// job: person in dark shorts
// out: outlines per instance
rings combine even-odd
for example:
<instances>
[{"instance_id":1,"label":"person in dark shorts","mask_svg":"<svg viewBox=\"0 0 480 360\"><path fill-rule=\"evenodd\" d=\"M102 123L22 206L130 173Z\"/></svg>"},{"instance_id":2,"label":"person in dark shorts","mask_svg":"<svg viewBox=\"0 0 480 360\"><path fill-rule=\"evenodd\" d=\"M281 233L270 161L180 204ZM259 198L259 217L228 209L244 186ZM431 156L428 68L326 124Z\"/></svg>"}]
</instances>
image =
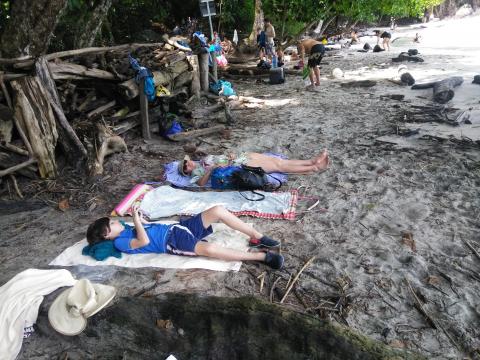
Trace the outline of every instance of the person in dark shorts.
<instances>
[{"instance_id":1,"label":"person in dark shorts","mask_svg":"<svg viewBox=\"0 0 480 360\"><path fill-rule=\"evenodd\" d=\"M325 53L325 49L324 45L320 42L316 40L312 39L306 39L298 43L297 48L298 52L301 57L301 62L305 64L305 54L309 53L307 65L309 69L309 78L311 83L311 87L318 86L320 85L320 71L319 66L322 59Z\"/></svg>"},{"instance_id":2,"label":"person in dark shorts","mask_svg":"<svg viewBox=\"0 0 480 360\"><path fill-rule=\"evenodd\" d=\"M174 255L193 256L204 256L229 261L239 261L246 260L262 262L274 269L282 269L284 261L283 255L269 251L249 252L226 248L215 244L209 243L204 239L213 232L211 224L221 222L231 228L250 236L249 247L269 249L281 246L279 242L259 232L251 226L245 223L222 206L215 206L192 217L175 224L151 224L145 221L139 211L139 207L134 207L133 216L134 226L127 225L122 221L115 220L105 217L98 219L87 228L87 240L91 248L106 241L113 241L113 245L118 251L130 254L145 253L165 253Z\"/></svg>"},{"instance_id":3,"label":"person in dark shorts","mask_svg":"<svg viewBox=\"0 0 480 360\"><path fill-rule=\"evenodd\" d=\"M377 37L377 44L378 46L381 38L383 40L382 45L383 49L389 51L390 49L390 41L392 36L391 33L390 33L386 31L375 30L375 33Z\"/></svg>"}]
</instances>

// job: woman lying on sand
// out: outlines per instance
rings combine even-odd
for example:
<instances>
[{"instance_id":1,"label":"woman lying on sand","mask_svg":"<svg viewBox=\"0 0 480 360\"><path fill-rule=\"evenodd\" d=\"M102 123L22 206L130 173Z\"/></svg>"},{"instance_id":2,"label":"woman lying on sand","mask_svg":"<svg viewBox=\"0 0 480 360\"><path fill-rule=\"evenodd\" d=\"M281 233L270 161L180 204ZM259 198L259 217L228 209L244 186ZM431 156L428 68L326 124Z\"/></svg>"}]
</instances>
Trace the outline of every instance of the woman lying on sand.
<instances>
[{"instance_id":1,"label":"woman lying on sand","mask_svg":"<svg viewBox=\"0 0 480 360\"><path fill-rule=\"evenodd\" d=\"M250 152L243 152L239 154L217 155L209 155L198 162L192 161L188 155L184 157L183 161L179 161L179 173L185 176L191 176L191 182L203 187L208 181L213 170L218 167L233 165L238 166L245 165L253 167L260 167L267 173L271 173L278 172L294 174L309 174L327 169L329 162L329 157L326 149L319 155L307 160L287 160L263 154Z\"/></svg>"}]
</instances>

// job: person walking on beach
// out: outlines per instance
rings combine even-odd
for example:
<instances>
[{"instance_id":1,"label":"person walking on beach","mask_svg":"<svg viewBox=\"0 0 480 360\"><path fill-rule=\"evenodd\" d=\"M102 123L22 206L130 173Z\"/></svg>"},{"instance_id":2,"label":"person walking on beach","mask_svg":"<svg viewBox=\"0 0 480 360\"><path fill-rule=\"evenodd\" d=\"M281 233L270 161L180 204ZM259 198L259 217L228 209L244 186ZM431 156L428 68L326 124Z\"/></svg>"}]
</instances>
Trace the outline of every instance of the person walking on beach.
<instances>
[{"instance_id":1,"label":"person walking on beach","mask_svg":"<svg viewBox=\"0 0 480 360\"><path fill-rule=\"evenodd\" d=\"M380 39L383 39L383 41L382 45L383 49L389 51L390 49L390 41L392 36L390 32L384 31L376 30L374 31L377 37L377 45L379 45Z\"/></svg>"},{"instance_id":2,"label":"person walking on beach","mask_svg":"<svg viewBox=\"0 0 480 360\"><path fill-rule=\"evenodd\" d=\"M304 64L305 62L305 54L309 53L308 58L309 78L311 83L311 87L318 86L320 85L320 71L319 66L325 52L325 48L322 43L314 39L305 39L307 40L300 41L297 46L297 50L301 58L301 63Z\"/></svg>"}]
</instances>

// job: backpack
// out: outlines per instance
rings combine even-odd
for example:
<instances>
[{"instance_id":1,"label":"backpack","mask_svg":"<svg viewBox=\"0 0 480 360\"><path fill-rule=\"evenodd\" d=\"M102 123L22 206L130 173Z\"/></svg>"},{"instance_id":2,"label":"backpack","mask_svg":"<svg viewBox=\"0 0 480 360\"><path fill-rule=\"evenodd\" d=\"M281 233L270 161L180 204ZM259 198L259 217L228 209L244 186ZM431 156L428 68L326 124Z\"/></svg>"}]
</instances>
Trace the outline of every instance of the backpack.
<instances>
[{"instance_id":1,"label":"backpack","mask_svg":"<svg viewBox=\"0 0 480 360\"><path fill-rule=\"evenodd\" d=\"M235 189L235 186L232 177L233 173L241 169L240 167L236 166L227 166L225 167L221 167L215 168L212 172L210 177L211 181L212 188L220 190Z\"/></svg>"},{"instance_id":2,"label":"backpack","mask_svg":"<svg viewBox=\"0 0 480 360\"><path fill-rule=\"evenodd\" d=\"M216 189L227 190L249 191L259 196L257 199L253 199L247 198L244 194L240 194L249 201L258 201L263 200L265 196L256 192L255 190L272 191L278 190L281 186L283 182L268 174L260 167L252 167L244 165L240 167L235 166L221 167L212 170L211 179L212 188ZM274 187L268 182L268 176L270 176L280 183L278 186Z\"/></svg>"}]
</instances>

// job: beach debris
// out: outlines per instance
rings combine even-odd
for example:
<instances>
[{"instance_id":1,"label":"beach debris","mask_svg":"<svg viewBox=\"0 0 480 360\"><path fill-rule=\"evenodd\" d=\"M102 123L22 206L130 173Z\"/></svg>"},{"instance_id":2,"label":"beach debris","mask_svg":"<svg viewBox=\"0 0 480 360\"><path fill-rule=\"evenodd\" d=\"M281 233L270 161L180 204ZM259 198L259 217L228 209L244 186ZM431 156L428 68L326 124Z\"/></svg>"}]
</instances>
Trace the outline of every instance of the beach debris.
<instances>
[{"instance_id":1,"label":"beach debris","mask_svg":"<svg viewBox=\"0 0 480 360\"><path fill-rule=\"evenodd\" d=\"M170 329L174 327L173 322L169 319L157 319L156 322L156 326L161 329Z\"/></svg>"},{"instance_id":2,"label":"beach debris","mask_svg":"<svg viewBox=\"0 0 480 360\"><path fill-rule=\"evenodd\" d=\"M401 62L405 61L414 62L424 62L424 59L418 56L414 55L412 55L408 52L401 52L396 58L392 58L392 61L395 62Z\"/></svg>"},{"instance_id":3,"label":"beach debris","mask_svg":"<svg viewBox=\"0 0 480 360\"><path fill-rule=\"evenodd\" d=\"M422 89L433 88L433 97L434 101L442 104L446 103L453 98L455 94L453 89L463 84L463 77L459 76L454 76L446 79L422 84L417 84L411 87L412 90Z\"/></svg>"},{"instance_id":4,"label":"beach debris","mask_svg":"<svg viewBox=\"0 0 480 360\"><path fill-rule=\"evenodd\" d=\"M345 88L362 87L372 87L376 85L377 83L376 81L370 80L361 80L359 81L354 81L342 83L340 85Z\"/></svg>"},{"instance_id":5,"label":"beach debris","mask_svg":"<svg viewBox=\"0 0 480 360\"><path fill-rule=\"evenodd\" d=\"M373 49L373 52L379 52L386 51L379 46L380 45L375 45Z\"/></svg>"},{"instance_id":6,"label":"beach debris","mask_svg":"<svg viewBox=\"0 0 480 360\"><path fill-rule=\"evenodd\" d=\"M416 244L414 238L413 240L413 235L411 232L405 231L403 232L402 233L402 241L401 239L402 244L409 246L413 252L416 252Z\"/></svg>"},{"instance_id":7,"label":"beach debris","mask_svg":"<svg viewBox=\"0 0 480 360\"><path fill-rule=\"evenodd\" d=\"M473 80L472 83L476 84L480 84L480 75L475 75Z\"/></svg>"},{"instance_id":8,"label":"beach debris","mask_svg":"<svg viewBox=\"0 0 480 360\"><path fill-rule=\"evenodd\" d=\"M473 253L480 261L480 254L478 250L476 250L474 246L466 240L464 239L462 239L462 240Z\"/></svg>"},{"instance_id":9,"label":"beach debris","mask_svg":"<svg viewBox=\"0 0 480 360\"><path fill-rule=\"evenodd\" d=\"M292 289L295 284L298 280L301 274L307 267L311 265L316 258L316 256L313 256L306 262L298 272L294 278L289 284L285 292L285 293L280 301L282 304Z\"/></svg>"},{"instance_id":10,"label":"beach debris","mask_svg":"<svg viewBox=\"0 0 480 360\"><path fill-rule=\"evenodd\" d=\"M343 71L339 68L335 68L332 70L332 74L333 78L338 79L342 78L343 76L344 78L344 74Z\"/></svg>"},{"instance_id":11,"label":"beach debris","mask_svg":"<svg viewBox=\"0 0 480 360\"><path fill-rule=\"evenodd\" d=\"M407 85L410 86L414 84L415 84L415 80L412 75L408 72L405 72L401 74L400 79L402 83Z\"/></svg>"},{"instance_id":12,"label":"beach debris","mask_svg":"<svg viewBox=\"0 0 480 360\"><path fill-rule=\"evenodd\" d=\"M63 212L67 211L70 207L70 205L68 199L65 198L65 199L60 200L58 204L58 208Z\"/></svg>"}]
</instances>

